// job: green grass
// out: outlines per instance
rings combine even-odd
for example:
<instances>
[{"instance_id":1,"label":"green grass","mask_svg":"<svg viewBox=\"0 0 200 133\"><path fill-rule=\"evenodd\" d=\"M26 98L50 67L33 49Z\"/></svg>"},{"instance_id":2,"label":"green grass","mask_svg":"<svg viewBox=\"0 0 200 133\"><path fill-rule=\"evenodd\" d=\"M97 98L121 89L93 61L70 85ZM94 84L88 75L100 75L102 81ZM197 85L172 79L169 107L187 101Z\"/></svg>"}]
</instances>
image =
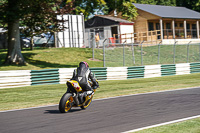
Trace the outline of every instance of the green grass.
<instances>
[{"instance_id":1,"label":"green grass","mask_svg":"<svg viewBox=\"0 0 200 133\"><path fill-rule=\"evenodd\" d=\"M77 67L80 61L86 61L89 63L90 67L103 67L103 59L102 50L95 50L95 58L99 59L100 60L96 61L91 60L92 56L92 49L82 48L39 48L41 49L36 49L32 51L30 50L26 50L22 51L22 53L27 63L27 65L23 66L12 65L8 66L6 65L2 65L0 67L0 71L5 70L35 70L44 69L63 68L68 68ZM6 55L6 51L1 50L0 53L0 64L2 64L4 62Z\"/></svg>"},{"instance_id":2,"label":"green grass","mask_svg":"<svg viewBox=\"0 0 200 133\"><path fill-rule=\"evenodd\" d=\"M0 70L35 70L43 69L64 68L69 68L76 67L82 61L87 61L91 67L103 67L103 49L95 49L95 53L94 56L95 60L91 60L92 58L92 49L88 48L36 48L33 51L26 49L22 51L24 57L27 62L27 65L23 66L12 65L10 66L1 65ZM105 55L106 67L116 67L123 66L123 48L117 47L115 48L106 48ZM143 47L142 54L143 61L143 65L154 65L158 63L158 46L153 46L149 47ZM133 55L131 47L125 47L125 66L141 66L141 47L134 47L134 51L135 65L133 62ZM160 45L160 64L173 64L174 49L173 45ZM175 53L175 63L187 63L187 45L177 45ZM200 62L199 45L191 45L189 48L189 62ZM6 50L0 50L0 65L4 62L6 55Z\"/></svg>"},{"instance_id":3,"label":"green grass","mask_svg":"<svg viewBox=\"0 0 200 133\"><path fill-rule=\"evenodd\" d=\"M163 126L153 128L139 131L135 133L200 133L200 118L195 118L197 119L194 119L182 122L171 124Z\"/></svg>"},{"instance_id":4,"label":"green grass","mask_svg":"<svg viewBox=\"0 0 200 133\"><path fill-rule=\"evenodd\" d=\"M102 88L98 88L96 93L95 94L95 99L117 96L142 93L157 91L168 90L181 88L194 87L200 86L200 74L189 74L191 75L173 76L168 76L157 78L145 78L135 79L112 81L100 81L100 87ZM66 90L66 85L62 84L59 84L55 85L40 85L25 87L14 88L4 89L0 89L0 110L4 110L17 109L31 107L46 105L54 104L58 104L61 97L65 92Z\"/></svg>"},{"instance_id":5,"label":"green grass","mask_svg":"<svg viewBox=\"0 0 200 133\"><path fill-rule=\"evenodd\" d=\"M142 62L144 66L145 65L153 65L158 64L158 62L161 64L174 64L174 46L172 45L161 45L160 48L160 54L159 61L158 60L158 46L143 47L142 50L140 46L134 47L134 54L132 49L130 45L129 47L126 46L124 51L125 59L125 66L141 66ZM200 57L199 50L200 49L199 45L193 45L189 46L188 53L187 52L187 45L177 45L175 48L175 63L186 63L187 61L187 53L189 56L188 61L191 62L198 62L200 61ZM123 66L123 47L119 47L117 48L106 48L105 56L106 62L106 66ZM135 65L133 61L133 60L135 60ZM141 54L141 50L142 52L142 57ZM143 58L143 62L141 61ZM133 56L133 54L134 55L134 59Z\"/></svg>"}]
</instances>

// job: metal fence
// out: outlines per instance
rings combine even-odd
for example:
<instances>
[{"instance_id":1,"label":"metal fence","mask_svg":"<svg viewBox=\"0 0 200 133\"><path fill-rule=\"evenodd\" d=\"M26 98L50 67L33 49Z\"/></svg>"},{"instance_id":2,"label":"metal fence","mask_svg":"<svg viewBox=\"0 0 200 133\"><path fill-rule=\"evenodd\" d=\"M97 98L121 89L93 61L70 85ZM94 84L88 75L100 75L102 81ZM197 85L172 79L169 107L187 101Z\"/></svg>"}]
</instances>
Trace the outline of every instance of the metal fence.
<instances>
[{"instance_id":1,"label":"metal fence","mask_svg":"<svg viewBox=\"0 0 200 133\"><path fill-rule=\"evenodd\" d=\"M141 66L145 65L166 64L186 63L199 62L200 62L200 43L195 43L189 42L186 44L180 44L177 42L168 45L159 43L160 44L155 45L147 44L139 43L141 44L128 44L122 43L124 44L116 43L110 43L104 42L104 44L102 48L103 56L103 66L106 67L110 67L131 66ZM96 55L93 51L93 58L98 55Z\"/></svg>"}]
</instances>

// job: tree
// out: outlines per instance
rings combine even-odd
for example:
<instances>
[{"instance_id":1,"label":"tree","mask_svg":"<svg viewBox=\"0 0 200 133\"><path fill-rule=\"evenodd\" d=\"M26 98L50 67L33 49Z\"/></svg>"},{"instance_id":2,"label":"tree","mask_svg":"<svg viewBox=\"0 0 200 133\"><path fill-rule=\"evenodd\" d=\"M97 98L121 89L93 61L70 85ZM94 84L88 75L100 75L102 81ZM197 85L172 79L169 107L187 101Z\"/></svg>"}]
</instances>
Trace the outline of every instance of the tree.
<instances>
[{"instance_id":1,"label":"tree","mask_svg":"<svg viewBox=\"0 0 200 133\"><path fill-rule=\"evenodd\" d=\"M87 19L91 16L96 13L99 14L105 14L105 15L112 11L116 9L116 10L119 14L120 12L123 18L124 17L130 20L136 17L137 15L137 11L135 7L132 3L136 1L134 0L83 0L81 1L76 1L74 4L76 8L75 9L75 13L78 14L83 13L85 17L85 19Z\"/></svg>"},{"instance_id":2,"label":"tree","mask_svg":"<svg viewBox=\"0 0 200 133\"><path fill-rule=\"evenodd\" d=\"M177 0L176 3L177 6L187 7L187 8L200 12L200 0Z\"/></svg>"},{"instance_id":3,"label":"tree","mask_svg":"<svg viewBox=\"0 0 200 133\"><path fill-rule=\"evenodd\" d=\"M172 6L176 6L176 0L136 0L137 3L144 4L158 5Z\"/></svg>"},{"instance_id":4,"label":"tree","mask_svg":"<svg viewBox=\"0 0 200 133\"><path fill-rule=\"evenodd\" d=\"M4 64L18 64L22 65L26 64L22 54L21 55L20 38L20 32L19 27L20 25L25 26L24 31L29 31L26 33L32 36L34 32L34 34L38 34L44 32L50 31L52 30L48 27L53 25L54 29L53 30L62 30L61 25L58 23L62 22L56 19L56 15L60 15L68 13L73 10L72 5L73 1L72 0L68 0L64 2L61 0L31 0L27 1L23 0L1 0L0 3L0 18L1 16L0 23L1 23L6 27L8 27L8 49L7 56L5 60Z\"/></svg>"},{"instance_id":5,"label":"tree","mask_svg":"<svg viewBox=\"0 0 200 133\"><path fill-rule=\"evenodd\" d=\"M76 7L74 11L75 14L78 14L83 13L83 14L86 20L87 19L92 15L96 13L94 12L99 12L100 14L100 12L104 14L107 13L108 8L106 4L105 0L78 0L74 2L74 6Z\"/></svg>"}]
</instances>

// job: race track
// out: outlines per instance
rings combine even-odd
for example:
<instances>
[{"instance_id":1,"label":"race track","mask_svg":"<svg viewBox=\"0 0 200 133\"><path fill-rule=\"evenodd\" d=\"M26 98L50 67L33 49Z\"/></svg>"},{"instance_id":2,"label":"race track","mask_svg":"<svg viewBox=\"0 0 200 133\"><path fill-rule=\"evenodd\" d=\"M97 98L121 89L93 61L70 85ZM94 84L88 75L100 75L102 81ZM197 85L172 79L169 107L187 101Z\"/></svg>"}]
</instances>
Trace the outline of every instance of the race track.
<instances>
[{"instance_id":1,"label":"race track","mask_svg":"<svg viewBox=\"0 0 200 133\"><path fill-rule=\"evenodd\" d=\"M200 88L194 88L192 89L187 89L175 91L171 91L138 95L129 96L93 101L91 106L85 110L77 108L72 109L69 113L61 114L58 110L58 106L45 107L41 108L30 109L6 112L0 112L0 132L3 133L80 133L118 133L130 130L148 126L166 122L179 119L193 116L200 115Z\"/></svg>"}]
</instances>

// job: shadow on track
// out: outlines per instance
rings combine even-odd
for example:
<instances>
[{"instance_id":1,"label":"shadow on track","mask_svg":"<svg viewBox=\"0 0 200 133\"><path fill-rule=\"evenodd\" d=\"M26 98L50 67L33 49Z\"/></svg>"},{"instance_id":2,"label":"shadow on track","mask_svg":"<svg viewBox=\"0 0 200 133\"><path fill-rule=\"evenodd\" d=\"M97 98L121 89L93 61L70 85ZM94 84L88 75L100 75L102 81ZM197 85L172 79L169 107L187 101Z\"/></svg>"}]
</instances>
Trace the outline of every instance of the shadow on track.
<instances>
[{"instance_id":1,"label":"shadow on track","mask_svg":"<svg viewBox=\"0 0 200 133\"><path fill-rule=\"evenodd\" d=\"M59 114L63 114L59 112L61 111L57 110L45 110L44 114ZM72 109L67 112L67 113L71 113L81 111L83 109Z\"/></svg>"}]
</instances>

